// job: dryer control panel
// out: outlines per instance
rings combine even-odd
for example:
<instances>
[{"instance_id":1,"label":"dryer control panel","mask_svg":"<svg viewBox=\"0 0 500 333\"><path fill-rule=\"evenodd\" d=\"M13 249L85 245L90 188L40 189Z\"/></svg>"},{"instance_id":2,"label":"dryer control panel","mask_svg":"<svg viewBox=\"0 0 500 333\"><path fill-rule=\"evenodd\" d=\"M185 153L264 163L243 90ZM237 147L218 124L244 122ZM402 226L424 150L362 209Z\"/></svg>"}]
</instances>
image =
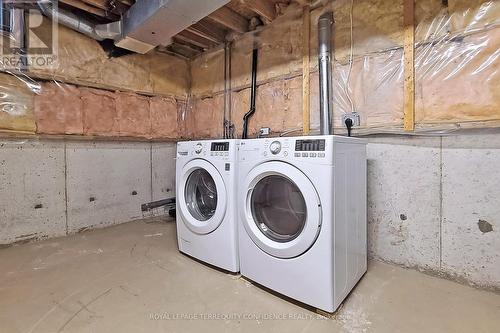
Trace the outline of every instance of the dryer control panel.
<instances>
[{"instance_id":1,"label":"dryer control panel","mask_svg":"<svg viewBox=\"0 0 500 333\"><path fill-rule=\"evenodd\" d=\"M289 156L289 153L290 143L288 139L281 139L275 138L277 139L265 139L264 142L264 147L263 156L268 156L285 157Z\"/></svg>"},{"instance_id":2,"label":"dryer control panel","mask_svg":"<svg viewBox=\"0 0 500 333\"><path fill-rule=\"evenodd\" d=\"M291 140L287 138L277 138L275 139L265 139L263 156L289 157L300 158L325 158L326 156L325 150L326 150L326 139L303 139Z\"/></svg>"},{"instance_id":3,"label":"dryer control panel","mask_svg":"<svg viewBox=\"0 0 500 333\"><path fill-rule=\"evenodd\" d=\"M323 139L310 139L308 140L296 140L295 145L295 151L325 151L325 140Z\"/></svg>"},{"instance_id":4,"label":"dryer control panel","mask_svg":"<svg viewBox=\"0 0 500 333\"><path fill-rule=\"evenodd\" d=\"M235 142L231 141L219 140L221 141L194 141L184 142L178 143L177 148L177 154L179 157L186 156L184 157L197 158L197 157L204 158L213 158L219 160L225 160L234 159L236 155L235 154L236 151Z\"/></svg>"},{"instance_id":5,"label":"dryer control panel","mask_svg":"<svg viewBox=\"0 0 500 333\"><path fill-rule=\"evenodd\" d=\"M302 157L319 158L323 158L326 156L325 151L326 143L325 139L307 139L303 140L295 140L295 150L294 157Z\"/></svg>"},{"instance_id":6,"label":"dryer control panel","mask_svg":"<svg viewBox=\"0 0 500 333\"><path fill-rule=\"evenodd\" d=\"M286 137L266 138L242 140L239 144L239 160L243 162L255 161L256 159L273 160L281 160L290 162L297 161L308 163L323 164L332 164L334 153L334 143L338 141L354 142L359 139L352 139L343 137L331 136L304 136L300 137Z\"/></svg>"}]
</instances>

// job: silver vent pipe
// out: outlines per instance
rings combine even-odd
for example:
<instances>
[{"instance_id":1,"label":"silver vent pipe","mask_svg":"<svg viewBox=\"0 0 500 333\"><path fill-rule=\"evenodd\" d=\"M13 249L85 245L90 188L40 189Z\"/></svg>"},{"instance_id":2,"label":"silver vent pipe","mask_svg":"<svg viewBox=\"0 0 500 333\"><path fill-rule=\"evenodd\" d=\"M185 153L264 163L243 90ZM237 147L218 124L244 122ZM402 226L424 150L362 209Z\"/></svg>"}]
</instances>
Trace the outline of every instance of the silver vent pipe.
<instances>
[{"instance_id":1,"label":"silver vent pipe","mask_svg":"<svg viewBox=\"0 0 500 333\"><path fill-rule=\"evenodd\" d=\"M46 0L39 0L37 3L42 13L50 19L56 19L58 23L81 33L96 40L101 41L108 39L114 39L121 36L121 21L113 22L113 23L97 25L76 15L69 11L59 8L56 11L51 2L47 2Z\"/></svg>"},{"instance_id":2,"label":"silver vent pipe","mask_svg":"<svg viewBox=\"0 0 500 333\"><path fill-rule=\"evenodd\" d=\"M332 107L332 78L331 55L331 43L333 20L333 12L326 12L319 17L318 24L318 30L319 52L318 58L319 64L320 104L320 135L328 135L333 134L332 127L331 113Z\"/></svg>"},{"instance_id":3,"label":"silver vent pipe","mask_svg":"<svg viewBox=\"0 0 500 333\"><path fill-rule=\"evenodd\" d=\"M19 61L16 61L18 65L17 70L21 71L27 68L27 63L26 45L25 34L25 10L21 8L11 8L9 12L10 20L10 30L11 34L8 39L4 40L4 42L10 43L10 47L15 49L15 54Z\"/></svg>"}]
</instances>

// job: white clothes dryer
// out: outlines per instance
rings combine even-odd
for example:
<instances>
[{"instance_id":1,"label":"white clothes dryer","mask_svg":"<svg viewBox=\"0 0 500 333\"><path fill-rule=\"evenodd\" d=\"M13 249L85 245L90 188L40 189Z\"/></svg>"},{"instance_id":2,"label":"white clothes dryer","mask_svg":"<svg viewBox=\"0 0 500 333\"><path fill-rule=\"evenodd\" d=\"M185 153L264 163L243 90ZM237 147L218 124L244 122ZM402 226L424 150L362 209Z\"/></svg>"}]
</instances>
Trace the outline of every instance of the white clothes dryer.
<instances>
[{"instance_id":1,"label":"white clothes dryer","mask_svg":"<svg viewBox=\"0 0 500 333\"><path fill-rule=\"evenodd\" d=\"M366 155L366 142L361 139L330 135L320 136L255 139L241 141L239 155L239 173L241 180L238 191L240 272L246 277L277 292L314 307L330 312L334 312L367 270L366 179L367 166Z\"/></svg>"}]
</instances>

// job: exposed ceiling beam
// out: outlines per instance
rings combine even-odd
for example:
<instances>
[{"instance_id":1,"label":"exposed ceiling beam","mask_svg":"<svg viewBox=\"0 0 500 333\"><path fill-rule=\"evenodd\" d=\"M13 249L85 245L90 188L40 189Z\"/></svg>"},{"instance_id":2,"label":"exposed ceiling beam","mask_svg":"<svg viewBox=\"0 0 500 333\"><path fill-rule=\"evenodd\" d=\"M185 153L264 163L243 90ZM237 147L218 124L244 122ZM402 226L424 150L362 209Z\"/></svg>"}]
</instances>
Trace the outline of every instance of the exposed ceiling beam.
<instances>
[{"instance_id":1,"label":"exposed ceiling beam","mask_svg":"<svg viewBox=\"0 0 500 333\"><path fill-rule=\"evenodd\" d=\"M226 35L225 31L206 21L207 20L202 20L197 23L186 29L186 30L190 32L219 44L225 41L225 35Z\"/></svg>"},{"instance_id":2,"label":"exposed ceiling beam","mask_svg":"<svg viewBox=\"0 0 500 333\"><path fill-rule=\"evenodd\" d=\"M59 0L59 2L70 6L87 12L103 18L110 18L110 13L109 13L104 10L87 4L77 0Z\"/></svg>"},{"instance_id":3,"label":"exposed ceiling beam","mask_svg":"<svg viewBox=\"0 0 500 333\"><path fill-rule=\"evenodd\" d=\"M174 45L179 45L185 48L188 48L199 53L203 52L204 49L200 47L190 44L187 42L176 37L173 37L173 42L171 45L176 44Z\"/></svg>"},{"instance_id":4,"label":"exposed ceiling beam","mask_svg":"<svg viewBox=\"0 0 500 333\"><path fill-rule=\"evenodd\" d=\"M191 58L197 55L202 53L204 51L201 49L199 49L192 46L181 43L174 42L167 47L173 51L181 54L184 56Z\"/></svg>"},{"instance_id":5,"label":"exposed ceiling beam","mask_svg":"<svg viewBox=\"0 0 500 333\"><path fill-rule=\"evenodd\" d=\"M133 0L116 0L119 2L129 6L131 6L136 2Z\"/></svg>"},{"instance_id":6,"label":"exposed ceiling beam","mask_svg":"<svg viewBox=\"0 0 500 333\"><path fill-rule=\"evenodd\" d=\"M188 60L193 57L191 57L187 55L182 53L182 51L176 50L174 49L170 46L163 48L162 49L158 48L157 52L163 53L187 60Z\"/></svg>"},{"instance_id":7,"label":"exposed ceiling beam","mask_svg":"<svg viewBox=\"0 0 500 333\"><path fill-rule=\"evenodd\" d=\"M80 0L80 1L98 8L105 10L109 10L109 4L107 0Z\"/></svg>"},{"instance_id":8,"label":"exposed ceiling beam","mask_svg":"<svg viewBox=\"0 0 500 333\"><path fill-rule=\"evenodd\" d=\"M133 6L133 1L117 0L79 0L81 1L88 4L101 9L120 15L129 9L132 4Z\"/></svg>"},{"instance_id":9,"label":"exposed ceiling beam","mask_svg":"<svg viewBox=\"0 0 500 333\"><path fill-rule=\"evenodd\" d=\"M212 41L193 33L186 30L183 31L176 35L177 38L186 42L202 48L207 49L216 46L217 44Z\"/></svg>"},{"instance_id":10,"label":"exposed ceiling beam","mask_svg":"<svg viewBox=\"0 0 500 333\"><path fill-rule=\"evenodd\" d=\"M243 4L255 13L268 22L273 21L276 17L276 10L273 2L266 0L240 0Z\"/></svg>"},{"instance_id":11,"label":"exposed ceiling beam","mask_svg":"<svg viewBox=\"0 0 500 333\"><path fill-rule=\"evenodd\" d=\"M240 33L244 33L248 31L248 27L249 25L247 20L242 16L230 9L226 7L222 7L217 10L208 16L209 18L226 27L236 32Z\"/></svg>"}]
</instances>

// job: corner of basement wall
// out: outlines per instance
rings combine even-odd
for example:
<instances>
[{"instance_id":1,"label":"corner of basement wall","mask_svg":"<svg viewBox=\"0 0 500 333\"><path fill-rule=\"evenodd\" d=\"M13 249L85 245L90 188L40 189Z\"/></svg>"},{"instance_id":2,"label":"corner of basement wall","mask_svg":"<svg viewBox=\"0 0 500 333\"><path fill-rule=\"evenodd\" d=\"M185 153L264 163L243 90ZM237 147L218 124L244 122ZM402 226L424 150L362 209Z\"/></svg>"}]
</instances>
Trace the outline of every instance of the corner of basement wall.
<instances>
[{"instance_id":1,"label":"corner of basement wall","mask_svg":"<svg viewBox=\"0 0 500 333\"><path fill-rule=\"evenodd\" d=\"M0 113L0 246L61 236L130 221L142 217L140 204L175 196L175 141L179 138L178 124L179 105L186 105L190 86L189 61L156 52L145 55L132 55L109 59L97 42L64 27L60 27L59 45L64 45L59 69L49 71L32 67L25 78L4 73L0 74L3 100L19 112Z\"/></svg>"}]
</instances>

